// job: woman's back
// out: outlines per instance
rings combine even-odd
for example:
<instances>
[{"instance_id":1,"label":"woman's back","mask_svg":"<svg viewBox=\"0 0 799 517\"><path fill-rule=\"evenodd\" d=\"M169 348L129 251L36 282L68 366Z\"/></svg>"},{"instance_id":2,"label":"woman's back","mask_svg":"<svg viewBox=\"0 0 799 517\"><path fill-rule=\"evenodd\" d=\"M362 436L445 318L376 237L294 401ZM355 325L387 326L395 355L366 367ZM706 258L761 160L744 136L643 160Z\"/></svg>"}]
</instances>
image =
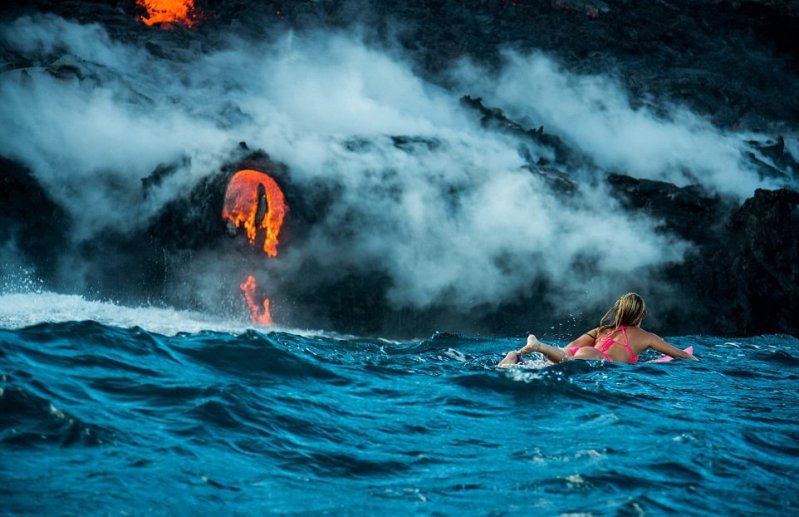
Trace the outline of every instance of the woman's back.
<instances>
[{"instance_id":1,"label":"woman's back","mask_svg":"<svg viewBox=\"0 0 799 517\"><path fill-rule=\"evenodd\" d=\"M622 325L616 328L613 328L600 332L600 328L595 329L590 334L596 335L594 342L594 348L598 350L601 354L605 355L615 362L636 363L640 354L650 346L654 335L636 326L626 326Z\"/></svg>"}]
</instances>

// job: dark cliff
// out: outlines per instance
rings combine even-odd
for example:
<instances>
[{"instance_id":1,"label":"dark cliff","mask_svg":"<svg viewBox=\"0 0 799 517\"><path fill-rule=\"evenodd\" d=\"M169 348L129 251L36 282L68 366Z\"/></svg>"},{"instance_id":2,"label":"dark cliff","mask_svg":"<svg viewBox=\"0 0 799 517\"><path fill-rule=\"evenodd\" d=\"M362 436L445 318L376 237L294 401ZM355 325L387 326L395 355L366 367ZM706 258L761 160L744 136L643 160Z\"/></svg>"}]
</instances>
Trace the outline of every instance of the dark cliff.
<instances>
[{"instance_id":1,"label":"dark cliff","mask_svg":"<svg viewBox=\"0 0 799 517\"><path fill-rule=\"evenodd\" d=\"M245 39L277 38L290 32L357 31L370 44L407 57L416 74L458 97L463 110L482 128L518 141L523 170L544 183L551 197L567 205L587 189L607 188L629 218L653 221L656 232L687 246L681 262L660 264L648 272L656 330L667 333L749 334L799 331L799 256L798 167L782 136L796 131L799 120L799 7L788 1L453 1L366 2L344 1L255 2L212 0L196 2L203 19L200 30L157 30L136 22L141 10L134 2L47 2L31 0L5 2L0 17L5 24L25 15L51 13L84 23L100 23L114 40L133 44L159 59L184 62L223 46L230 31ZM567 315L547 293L557 290L556 280L545 275L527 279L516 296L463 308L438 300L421 307L397 307L385 295L396 281L379 261L365 267L343 257L336 275L315 256L296 256L291 267L263 260L241 240L233 239L219 216L227 180L238 168L268 169L284 189L290 209L281 241L287 251L317 238L315 230L344 198L343 185L323 178L299 184L290 165L272 158L268 147L251 149L243 141L224 161L142 224L99 238L71 240L72 221L22 161L9 156L0 160L0 244L15 267L29 268L51 289L76 289L66 271L79 263L88 271L81 286L91 295L136 303L144 300L207 309L193 294L201 280L180 275L187 265L211 261L210 254L224 248L225 261L238 267L269 270L276 319L288 325L330 328L346 332L412 336L440 330L516 334L560 320L564 335L594 321L600 306L590 306L578 315ZM770 136L770 142L750 141L744 158L758 176L783 188L757 189L747 200L703 186L698 172L684 171L698 182L679 185L600 165L585 146L534 120L506 112L453 82L452 65L465 57L490 69L499 67L505 53L539 51L554 55L570 73L610 76L628 91L633 109L644 107L667 118L668 107L677 103L708 119L721 131L751 131ZM82 80L98 73L59 56L56 48L35 56L5 44L0 48L3 73L41 67L60 81ZM426 135L389 134L390 145L410 155L444 148L447 144ZM141 181L142 203L186 163L161 164ZM220 268L211 281L232 285L223 306L239 305L236 273ZM344 242L359 230L358 214L346 212L337 239ZM574 261L575 277L589 277L597 267L590 257ZM371 142L353 137L344 144L352 152L370 148Z\"/></svg>"}]
</instances>

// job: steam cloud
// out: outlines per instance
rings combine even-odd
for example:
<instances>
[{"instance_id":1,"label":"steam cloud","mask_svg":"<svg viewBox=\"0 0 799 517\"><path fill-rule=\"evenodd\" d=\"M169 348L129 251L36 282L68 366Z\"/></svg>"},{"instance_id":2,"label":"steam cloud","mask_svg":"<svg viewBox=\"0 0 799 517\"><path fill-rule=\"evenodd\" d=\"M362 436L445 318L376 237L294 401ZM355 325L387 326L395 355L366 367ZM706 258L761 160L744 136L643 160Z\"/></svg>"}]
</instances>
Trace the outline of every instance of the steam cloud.
<instances>
[{"instance_id":1,"label":"steam cloud","mask_svg":"<svg viewBox=\"0 0 799 517\"><path fill-rule=\"evenodd\" d=\"M451 70L460 92L447 91L418 77L408 63L344 34L288 35L275 43L255 44L231 38L223 50L157 57L145 50L111 40L99 25L80 25L56 17L22 18L2 28L3 44L23 55L48 57L41 65L0 73L0 153L25 163L76 221L76 240L93 238L109 226L131 229L146 222L165 203L223 165L239 140L289 165L292 181L308 188L321 182L342 187L340 197L302 245L282 251L269 265L290 278L303 260L313 256L324 276L351 270L383 269L392 279L387 295L394 306L422 308L434 303L466 308L508 300L528 289L531 279L542 275L559 287L563 303L574 306L618 295L619 280L663 263L680 261L688 245L655 232L655 221L628 218L600 181L587 181L570 201L558 198L540 178L527 170L516 138L484 127L458 103L462 94L477 95L519 120L541 125L590 157L599 167L681 184L699 182L713 191L744 197L764 183L742 158L742 142L753 135L724 133L685 108L672 107L666 119L647 107L633 108L625 92L611 78L571 75L545 54L507 55L501 71L495 75L466 62ZM191 159L143 202L140 181L160 163L179 162L184 156ZM420 138L398 148L390 137L397 135ZM581 275L574 266L580 261L592 263L595 271ZM212 256L195 265L205 273L215 268ZM599 169L567 171L589 180ZM533 159L548 157L548 150L533 148ZM78 72L49 73L60 68Z\"/></svg>"},{"instance_id":2,"label":"steam cloud","mask_svg":"<svg viewBox=\"0 0 799 517\"><path fill-rule=\"evenodd\" d=\"M542 54L527 56L506 52L506 65L498 77L491 77L489 82L479 79L486 77L486 73L465 62L458 70L463 85L471 91L478 92L492 104L498 106L518 119L529 119L535 124L543 126L593 158L597 165L605 169L625 171L636 177L665 181L681 186L698 183L713 192L747 197L758 187L776 187L776 182L769 184L760 179L751 162L744 159L746 140L764 140L762 135L742 133L724 133L706 120L681 106L668 106L668 116L656 116L652 108L645 106L634 109L628 95L611 78L598 76L580 76L561 70L555 62Z\"/></svg>"}]
</instances>

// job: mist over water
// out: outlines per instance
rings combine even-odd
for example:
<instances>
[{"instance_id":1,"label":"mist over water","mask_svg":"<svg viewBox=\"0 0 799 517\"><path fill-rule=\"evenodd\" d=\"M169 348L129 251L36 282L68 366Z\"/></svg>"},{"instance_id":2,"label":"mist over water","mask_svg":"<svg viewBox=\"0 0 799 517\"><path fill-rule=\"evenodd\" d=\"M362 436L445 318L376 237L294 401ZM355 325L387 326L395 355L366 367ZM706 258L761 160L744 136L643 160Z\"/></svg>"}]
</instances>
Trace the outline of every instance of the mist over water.
<instances>
[{"instance_id":1,"label":"mist over water","mask_svg":"<svg viewBox=\"0 0 799 517\"><path fill-rule=\"evenodd\" d=\"M498 73L462 61L449 74L458 86L449 91L422 78L400 52L367 45L356 36L337 32L289 33L266 43L229 36L210 50L201 44L156 52L110 38L100 25L82 25L50 15L20 18L0 28L3 45L33 64L0 73L0 117L10 122L0 127L0 154L23 161L74 221L73 244L100 238L107 230L130 231L146 225L165 203L185 195L198 181L230 162L239 141L287 165L291 184L310 193L321 186L338 193L308 237L263 266L272 275L302 283L301 266L312 259L321 278L379 269L389 276L387 299L393 307L423 308L434 304L464 310L483 305L493 306L527 292L532 278L545 278L554 288L550 295L564 309L608 301L623 287L642 289L657 266L680 261L689 246L672 235L656 232L657 221L627 216L601 180L608 170L679 184L699 183L709 191L741 199L775 181L760 178L744 159L745 140L767 137L716 129L709 121L681 106L634 107L614 78L571 74L545 53L506 54ZM530 170L530 163L555 159L551 149L481 125L478 115L464 108L459 99L465 94L478 96L534 129L540 125L588 157L581 167L561 166L566 174L582 181L573 196L566 200ZM180 274L212 286L230 251L222 248L208 253ZM174 164L178 170L142 197L141 180L161 164ZM79 287L84 273L77 267L61 273ZM204 287L209 308L220 291Z\"/></svg>"}]
</instances>

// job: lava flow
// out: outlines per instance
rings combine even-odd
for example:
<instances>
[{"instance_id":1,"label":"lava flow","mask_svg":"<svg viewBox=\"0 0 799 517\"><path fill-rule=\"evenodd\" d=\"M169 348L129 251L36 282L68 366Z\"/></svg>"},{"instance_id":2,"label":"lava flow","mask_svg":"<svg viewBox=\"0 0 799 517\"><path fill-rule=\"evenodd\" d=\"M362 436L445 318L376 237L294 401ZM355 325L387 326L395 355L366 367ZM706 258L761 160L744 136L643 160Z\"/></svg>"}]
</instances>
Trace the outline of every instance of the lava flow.
<instances>
[{"instance_id":1,"label":"lava flow","mask_svg":"<svg viewBox=\"0 0 799 517\"><path fill-rule=\"evenodd\" d=\"M271 177L261 172L253 170L241 170L230 179L226 192L222 217L233 225L237 229L243 226L246 230L249 243L254 246L259 229L265 230L264 236L263 249L270 256L277 256L278 236L286 210L285 198L281 189Z\"/></svg>"},{"instance_id":2,"label":"lava flow","mask_svg":"<svg viewBox=\"0 0 799 517\"><path fill-rule=\"evenodd\" d=\"M253 275L249 275L246 281L239 286L242 290L250 312L252 323L262 325L271 326L272 322L270 310L270 302L269 298L264 298L263 303L263 310L259 308L255 300L255 292L257 285Z\"/></svg>"},{"instance_id":3,"label":"lava flow","mask_svg":"<svg viewBox=\"0 0 799 517\"><path fill-rule=\"evenodd\" d=\"M267 256L277 256L278 237L287 208L283 192L274 180L266 174L253 170L241 170L231 177L226 190L222 218L232 224L234 229L245 227L250 245L254 247L260 230L263 230L263 249ZM240 285L249 309L252 323L268 326L272 324L269 298L264 298L262 310L255 301L256 282L253 275L249 275L246 281Z\"/></svg>"},{"instance_id":4,"label":"lava flow","mask_svg":"<svg viewBox=\"0 0 799 517\"><path fill-rule=\"evenodd\" d=\"M149 26L156 24L166 24L179 23L189 28L193 28L196 24L198 19L193 0L137 0L137 4L147 10L147 16L140 17L141 21Z\"/></svg>"}]
</instances>

